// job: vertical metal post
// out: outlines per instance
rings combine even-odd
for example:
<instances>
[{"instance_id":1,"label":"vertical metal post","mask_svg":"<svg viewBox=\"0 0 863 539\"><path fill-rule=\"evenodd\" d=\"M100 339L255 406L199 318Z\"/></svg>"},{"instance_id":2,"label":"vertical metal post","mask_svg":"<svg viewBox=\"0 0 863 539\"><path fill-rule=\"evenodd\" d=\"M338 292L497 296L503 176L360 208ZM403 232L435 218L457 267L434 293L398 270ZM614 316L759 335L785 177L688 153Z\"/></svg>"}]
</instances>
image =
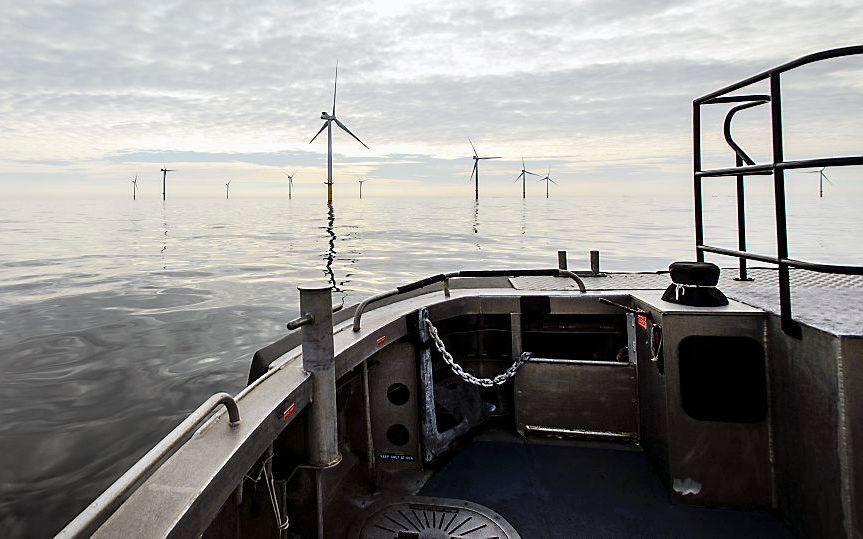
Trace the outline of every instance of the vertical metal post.
<instances>
[{"instance_id":1,"label":"vertical metal post","mask_svg":"<svg viewBox=\"0 0 863 539\"><path fill-rule=\"evenodd\" d=\"M333 197L333 186L332 163L332 128L331 130L332 121L328 121L327 125L328 147L328 159L327 163L328 167L327 186L328 198L328 203L332 203Z\"/></svg>"},{"instance_id":2,"label":"vertical metal post","mask_svg":"<svg viewBox=\"0 0 863 539\"><path fill-rule=\"evenodd\" d=\"M478 160L476 161L475 186L475 200L479 201L478 200L479 196L478 197L479 187L479 181L478 177L479 175L479 171Z\"/></svg>"},{"instance_id":3,"label":"vertical metal post","mask_svg":"<svg viewBox=\"0 0 863 539\"><path fill-rule=\"evenodd\" d=\"M695 232L696 254L697 261L704 262L704 254L700 247L704 242L703 236L702 191L701 178L696 175L702 170L701 155L700 103L694 101L693 106L693 171L694 193Z\"/></svg>"},{"instance_id":4,"label":"vertical metal post","mask_svg":"<svg viewBox=\"0 0 863 539\"><path fill-rule=\"evenodd\" d=\"M368 360L364 360L362 366L363 397L364 401L364 415L366 435L366 446L368 462L367 463L367 470L370 488L374 493L377 489L376 478L376 460L371 419L371 412L369 382L369 377Z\"/></svg>"},{"instance_id":5,"label":"vertical metal post","mask_svg":"<svg viewBox=\"0 0 863 539\"><path fill-rule=\"evenodd\" d=\"M300 310L303 315L311 315L314 321L302 328L302 338L303 368L312 375L313 391L313 400L310 412L308 450L309 463L316 467L329 467L338 463L341 458L338 450L335 367L332 319L332 294L330 288L306 288L300 287Z\"/></svg>"},{"instance_id":6,"label":"vertical metal post","mask_svg":"<svg viewBox=\"0 0 863 539\"><path fill-rule=\"evenodd\" d=\"M597 250L590 250L590 262L591 272L594 274L600 274L600 252Z\"/></svg>"},{"instance_id":7,"label":"vertical metal post","mask_svg":"<svg viewBox=\"0 0 863 539\"><path fill-rule=\"evenodd\" d=\"M743 175L738 175L736 179L737 203L738 239L738 250L742 252L746 252L746 227L745 204L745 187ZM739 257L739 277L735 280L744 281L748 281L752 280L747 273L747 261L744 257ZM737 167L743 166L743 161L740 155L735 154Z\"/></svg>"},{"instance_id":8,"label":"vertical metal post","mask_svg":"<svg viewBox=\"0 0 863 539\"><path fill-rule=\"evenodd\" d=\"M567 270L567 255L565 250L558 250L557 255L558 253L558 268L562 270Z\"/></svg>"},{"instance_id":9,"label":"vertical metal post","mask_svg":"<svg viewBox=\"0 0 863 539\"><path fill-rule=\"evenodd\" d=\"M790 276L789 266L781 261L788 258L788 247L785 192L784 169L778 166L784 159L782 123L781 92L780 74L775 72L770 75L772 141L775 210L777 245L777 257L780 261L778 267L781 321L783 329L788 335L799 338L801 334L800 328L793 320L791 312Z\"/></svg>"}]
</instances>

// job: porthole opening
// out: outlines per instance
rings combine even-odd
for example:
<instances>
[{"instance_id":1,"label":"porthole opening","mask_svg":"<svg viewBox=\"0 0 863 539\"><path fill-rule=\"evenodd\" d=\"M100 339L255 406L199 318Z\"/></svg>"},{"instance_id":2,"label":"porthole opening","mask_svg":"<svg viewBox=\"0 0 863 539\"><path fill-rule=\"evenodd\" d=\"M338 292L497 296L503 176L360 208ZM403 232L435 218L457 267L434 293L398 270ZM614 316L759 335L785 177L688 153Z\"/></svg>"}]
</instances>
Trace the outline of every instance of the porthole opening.
<instances>
[{"instance_id":1,"label":"porthole opening","mask_svg":"<svg viewBox=\"0 0 863 539\"><path fill-rule=\"evenodd\" d=\"M410 395L410 391L406 385L398 382L390 385L386 392L388 400L395 405L403 405L408 402Z\"/></svg>"},{"instance_id":2,"label":"porthole opening","mask_svg":"<svg viewBox=\"0 0 863 539\"><path fill-rule=\"evenodd\" d=\"M388 440L393 444L397 446L403 446L407 444L410 438L408 430L403 424L394 424L388 428L386 435Z\"/></svg>"}]
</instances>

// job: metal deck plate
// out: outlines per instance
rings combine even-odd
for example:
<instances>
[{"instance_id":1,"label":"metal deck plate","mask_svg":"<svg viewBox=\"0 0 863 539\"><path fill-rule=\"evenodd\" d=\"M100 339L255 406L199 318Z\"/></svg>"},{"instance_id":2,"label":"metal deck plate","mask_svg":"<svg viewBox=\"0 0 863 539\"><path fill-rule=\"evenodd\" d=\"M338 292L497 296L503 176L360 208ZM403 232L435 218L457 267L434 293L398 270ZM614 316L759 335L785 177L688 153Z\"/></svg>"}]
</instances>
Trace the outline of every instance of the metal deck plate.
<instances>
[{"instance_id":1,"label":"metal deck plate","mask_svg":"<svg viewBox=\"0 0 863 539\"><path fill-rule=\"evenodd\" d=\"M863 276L818 273L804 270L791 270L792 312L796 321L836 335L858 337L863 336L863 316L860 311L863 300ZM771 268L753 268L748 271L752 281L736 281L737 268L723 268L718 287L730 298L774 314L779 314L778 272ZM672 282L667 272L655 273L610 273L603 277L583 277L587 291L622 290L663 290ZM510 278L512 286L518 290L567 291L576 289L571 280L557 277L534 276Z\"/></svg>"},{"instance_id":2,"label":"metal deck plate","mask_svg":"<svg viewBox=\"0 0 863 539\"><path fill-rule=\"evenodd\" d=\"M461 537L483 539L498 538L503 539L520 537L513 527L498 514L483 506L466 501L442 498L411 496L388 502L384 502L373 505L362 519L354 527L349 536L372 539L419 538L423 539L452 538Z\"/></svg>"}]
</instances>

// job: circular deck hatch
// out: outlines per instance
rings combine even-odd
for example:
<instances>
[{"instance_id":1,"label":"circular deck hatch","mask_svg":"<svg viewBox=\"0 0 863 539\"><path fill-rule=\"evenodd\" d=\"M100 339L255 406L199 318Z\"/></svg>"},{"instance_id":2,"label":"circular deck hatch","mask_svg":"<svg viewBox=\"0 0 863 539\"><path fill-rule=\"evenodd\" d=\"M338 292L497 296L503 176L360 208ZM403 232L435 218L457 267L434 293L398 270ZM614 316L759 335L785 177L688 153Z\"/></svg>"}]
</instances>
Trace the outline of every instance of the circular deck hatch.
<instances>
[{"instance_id":1,"label":"circular deck hatch","mask_svg":"<svg viewBox=\"0 0 863 539\"><path fill-rule=\"evenodd\" d=\"M430 539L461 537L481 539L500 538L520 538L519 534L505 519L490 509L474 503L461 500L412 496L386 502L380 502L371 506L366 514L361 517L349 536L372 539L407 539L411 538Z\"/></svg>"}]
</instances>

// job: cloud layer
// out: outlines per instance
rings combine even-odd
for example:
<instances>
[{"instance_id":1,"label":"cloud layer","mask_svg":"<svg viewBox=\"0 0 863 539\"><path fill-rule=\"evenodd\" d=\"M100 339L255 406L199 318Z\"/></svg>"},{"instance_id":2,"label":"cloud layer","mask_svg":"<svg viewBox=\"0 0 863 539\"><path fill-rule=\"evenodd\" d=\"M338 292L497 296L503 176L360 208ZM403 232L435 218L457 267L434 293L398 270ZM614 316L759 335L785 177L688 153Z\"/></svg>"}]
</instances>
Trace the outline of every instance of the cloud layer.
<instances>
[{"instance_id":1,"label":"cloud layer","mask_svg":"<svg viewBox=\"0 0 863 539\"><path fill-rule=\"evenodd\" d=\"M524 153L536 168L554 167L565 191L587 179L597 182L624 180L620 170L666 185L687 181L690 159L690 102L695 96L808 52L860 42L863 13L856 2L731 2L599 1L440 3L383 1L315 6L301 2L260 1L246 5L227 2L59 1L9 4L0 15L0 181L15 182L22 189L76 182L111 191L123 177L167 161L186 171L189 185L220 185L225 174L251 182L278 181L280 168L299 169L298 181L318 185L325 174L325 142L307 143L320 126L319 111L331 108L333 65L340 60L339 113L347 125L373 148L369 152L341 133L336 135L337 181L363 174L390 185L411 184L463 190L470 170L468 135L482 152L506 157L483 168L490 189L507 190ZM818 67L786 86L797 111L789 114L789 147L817 153L855 153L860 120L848 116L863 100L863 62L855 59ZM763 118L755 111L741 114L739 132L756 154L767 149ZM706 139L718 160L726 157L716 124Z\"/></svg>"}]
</instances>

